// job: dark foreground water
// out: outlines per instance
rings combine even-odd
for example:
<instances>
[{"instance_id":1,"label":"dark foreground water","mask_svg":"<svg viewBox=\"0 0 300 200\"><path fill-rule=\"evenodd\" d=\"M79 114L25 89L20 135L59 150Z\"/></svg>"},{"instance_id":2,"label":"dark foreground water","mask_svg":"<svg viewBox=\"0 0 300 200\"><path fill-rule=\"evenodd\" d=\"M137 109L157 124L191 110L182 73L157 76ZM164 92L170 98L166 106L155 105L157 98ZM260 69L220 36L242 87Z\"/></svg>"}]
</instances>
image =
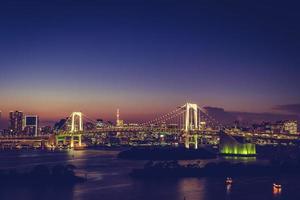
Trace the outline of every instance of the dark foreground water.
<instances>
[{"instance_id":1,"label":"dark foreground water","mask_svg":"<svg viewBox=\"0 0 300 200\"><path fill-rule=\"evenodd\" d=\"M0 187L0 200L15 200L19 199L26 200L39 200L43 199L50 200L69 200L73 199L78 200L151 200L216 200L220 199L245 200L288 199L300 199L300 179L293 177L277 177L282 185L283 189L281 194L274 194L272 188L273 178L263 177L256 177L235 179L231 189L226 187L222 178L185 178L170 180L136 180L129 177L128 174L132 168L143 166L144 161L129 161L116 158L118 151L85 150L80 151L48 152L30 151L8 152L0 152L0 168L15 168L16 166L21 170L27 170L38 164L51 165L69 163L77 167L77 174L84 176L88 173L88 181L82 184L78 184L73 187L54 187L48 188L36 186L8 187Z\"/></svg>"}]
</instances>

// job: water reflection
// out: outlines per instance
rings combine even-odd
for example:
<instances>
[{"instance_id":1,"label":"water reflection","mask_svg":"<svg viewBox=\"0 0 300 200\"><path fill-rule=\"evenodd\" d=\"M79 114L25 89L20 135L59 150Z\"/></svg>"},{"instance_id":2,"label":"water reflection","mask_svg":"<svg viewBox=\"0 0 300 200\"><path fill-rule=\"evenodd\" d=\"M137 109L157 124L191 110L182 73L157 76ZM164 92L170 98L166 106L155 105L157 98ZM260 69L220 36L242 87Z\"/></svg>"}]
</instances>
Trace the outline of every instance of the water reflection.
<instances>
[{"instance_id":1,"label":"water reflection","mask_svg":"<svg viewBox=\"0 0 300 200\"><path fill-rule=\"evenodd\" d=\"M232 185L231 184L227 184L226 187L226 193L228 196L231 192Z\"/></svg>"},{"instance_id":2,"label":"water reflection","mask_svg":"<svg viewBox=\"0 0 300 200\"><path fill-rule=\"evenodd\" d=\"M206 179L192 178L187 178L179 180L178 184L178 188L179 198L177 199L183 199L185 198L187 200L193 199L204 200L205 198Z\"/></svg>"},{"instance_id":3,"label":"water reflection","mask_svg":"<svg viewBox=\"0 0 300 200\"><path fill-rule=\"evenodd\" d=\"M273 186L273 196L276 197L280 196L281 194L282 188L283 187L279 184L274 183Z\"/></svg>"},{"instance_id":4,"label":"water reflection","mask_svg":"<svg viewBox=\"0 0 300 200\"><path fill-rule=\"evenodd\" d=\"M279 199L300 199L300 187L297 177L283 177L279 180L280 184L284 185L284 191L276 191L271 188L274 180L269 177L250 177L240 178L234 177L234 182L231 186L224 183L225 179L216 177L204 178L188 178L165 180L141 180L132 178L127 174L134 168L139 168L144 165L144 161L139 161L121 160L116 157L118 152L114 151L84 150L77 151L69 150L71 151L51 152L40 152L36 151L16 152L0 152L0 168L9 168L17 166L18 169L31 168L38 164L54 165L61 164L74 164L77 168L75 173L84 177L87 173L88 180L86 183L78 184L73 187L34 187L28 186L18 187L0 186L0 200L20 199L25 200L39 200L43 199L48 200L69 200L73 199L78 200L88 200L92 199L111 200L167 200L184 200L213 200L217 199L246 200L252 200ZM236 162L243 160L246 162L261 162L250 158L244 159L240 157L234 158L230 157L229 160ZM208 161L201 161L201 165ZM218 163L219 160L213 161Z\"/></svg>"},{"instance_id":5,"label":"water reflection","mask_svg":"<svg viewBox=\"0 0 300 200\"><path fill-rule=\"evenodd\" d=\"M24 186L6 187L2 187L0 191L0 199L3 200L19 199L26 200L42 200L40 199L49 200L54 200L52 199L61 200L65 200L74 199L74 188L72 187L51 187L47 186L47 187L36 185L32 186Z\"/></svg>"},{"instance_id":6,"label":"water reflection","mask_svg":"<svg viewBox=\"0 0 300 200\"><path fill-rule=\"evenodd\" d=\"M255 156L254 157L250 157L234 156L224 156L223 158L228 161L232 161L243 162L249 163L247 162L256 162L257 160Z\"/></svg>"}]
</instances>

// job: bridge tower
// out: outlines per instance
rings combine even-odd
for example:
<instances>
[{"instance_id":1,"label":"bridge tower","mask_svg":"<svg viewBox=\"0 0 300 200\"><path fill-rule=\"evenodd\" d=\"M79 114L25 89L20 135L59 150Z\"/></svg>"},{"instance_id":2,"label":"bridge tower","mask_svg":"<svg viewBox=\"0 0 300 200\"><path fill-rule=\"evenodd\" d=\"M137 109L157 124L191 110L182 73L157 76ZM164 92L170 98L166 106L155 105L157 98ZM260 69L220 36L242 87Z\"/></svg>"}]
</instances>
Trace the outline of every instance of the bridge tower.
<instances>
[{"instance_id":1,"label":"bridge tower","mask_svg":"<svg viewBox=\"0 0 300 200\"><path fill-rule=\"evenodd\" d=\"M83 126L82 113L80 112L73 112L71 115L71 121L72 119L71 126L71 138L70 145L72 149L74 146L74 140L78 139L78 145L81 146L81 133L78 132L83 132ZM76 124L76 120L77 118L77 122Z\"/></svg>"},{"instance_id":2,"label":"bridge tower","mask_svg":"<svg viewBox=\"0 0 300 200\"><path fill-rule=\"evenodd\" d=\"M184 107L185 107L185 118L184 131L186 136L185 141L185 147L188 148L190 147L190 144L193 144L195 149L199 148L198 147L198 139L197 135L191 135L190 133L195 130L197 130L199 129L199 125L198 121L200 121L200 119L198 119L198 104L186 103Z\"/></svg>"},{"instance_id":3,"label":"bridge tower","mask_svg":"<svg viewBox=\"0 0 300 200\"><path fill-rule=\"evenodd\" d=\"M198 128L198 105L196 104L187 103L185 106L186 110L185 117L185 130L186 132L192 130L197 130Z\"/></svg>"},{"instance_id":4,"label":"bridge tower","mask_svg":"<svg viewBox=\"0 0 300 200\"><path fill-rule=\"evenodd\" d=\"M82 132L83 130L83 126L82 113L80 112L73 112L71 115L71 133L78 132L78 131ZM76 123L76 119L78 119L77 124Z\"/></svg>"},{"instance_id":5,"label":"bridge tower","mask_svg":"<svg viewBox=\"0 0 300 200\"><path fill-rule=\"evenodd\" d=\"M71 148L75 147L74 146L74 141L77 141L79 147L81 147L82 143L82 139L83 125L83 120L82 118L83 116L81 112L73 112L70 116L69 120L71 120L71 130L69 130L69 132L57 135L56 138L56 144L58 144L61 142L64 144L66 144L67 140L69 143Z\"/></svg>"}]
</instances>

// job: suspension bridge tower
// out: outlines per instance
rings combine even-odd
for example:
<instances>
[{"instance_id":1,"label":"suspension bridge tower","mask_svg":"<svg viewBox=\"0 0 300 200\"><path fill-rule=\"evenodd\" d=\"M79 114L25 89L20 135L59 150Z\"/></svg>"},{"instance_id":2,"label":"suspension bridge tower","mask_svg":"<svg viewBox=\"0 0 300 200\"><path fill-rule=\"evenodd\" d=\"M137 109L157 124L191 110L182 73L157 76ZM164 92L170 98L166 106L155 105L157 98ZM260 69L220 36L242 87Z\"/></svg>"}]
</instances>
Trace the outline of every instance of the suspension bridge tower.
<instances>
[{"instance_id":1,"label":"suspension bridge tower","mask_svg":"<svg viewBox=\"0 0 300 200\"><path fill-rule=\"evenodd\" d=\"M78 146L81 147L81 140L83 129L83 124L82 113L80 112L73 112L71 115L71 121L72 119L71 126L71 136L70 147L73 148L74 146L74 141L76 141L78 142Z\"/></svg>"},{"instance_id":2,"label":"suspension bridge tower","mask_svg":"<svg viewBox=\"0 0 300 200\"><path fill-rule=\"evenodd\" d=\"M68 140L69 142L69 144L72 149L75 145L75 141L80 148L82 146L82 142L83 124L83 114L80 112L73 112L70 116L67 122L71 127L66 133L60 134L56 136L56 144L63 142L63 144L66 144Z\"/></svg>"},{"instance_id":3,"label":"suspension bridge tower","mask_svg":"<svg viewBox=\"0 0 300 200\"><path fill-rule=\"evenodd\" d=\"M71 115L71 133L81 132L83 131L83 127L82 114L81 112L73 112ZM76 124L76 120L77 118L77 122Z\"/></svg>"},{"instance_id":4,"label":"suspension bridge tower","mask_svg":"<svg viewBox=\"0 0 300 200\"><path fill-rule=\"evenodd\" d=\"M198 138L197 134L190 134L195 131L199 129L200 116L200 112L198 112L198 105L196 104L190 103L186 103L184 106L185 110L185 114L184 112L185 118L184 123L185 141L185 146L186 148L190 148L190 144L193 144L195 149L199 148L198 147Z\"/></svg>"}]
</instances>

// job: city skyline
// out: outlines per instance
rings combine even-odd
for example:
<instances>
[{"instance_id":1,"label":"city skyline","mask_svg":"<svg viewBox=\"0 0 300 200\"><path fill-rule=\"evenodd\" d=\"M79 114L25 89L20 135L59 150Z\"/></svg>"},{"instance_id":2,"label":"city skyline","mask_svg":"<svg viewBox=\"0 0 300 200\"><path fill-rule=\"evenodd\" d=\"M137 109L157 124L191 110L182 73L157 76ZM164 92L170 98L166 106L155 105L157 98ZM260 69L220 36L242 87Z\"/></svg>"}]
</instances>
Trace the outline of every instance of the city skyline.
<instances>
[{"instance_id":1,"label":"city skyline","mask_svg":"<svg viewBox=\"0 0 300 200\"><path fill-rule=\"evenodd\" d=\"M198 2L140 1L130 1L126 3L117 0L111 1L97 1L89 2L79 1L43 2L38 0L29 2L18 1L2 3L0 24L3 28L0 51L0 108L2 112L2 118L6 120L9 110L21 110L27 113L40 115L42 121L55 121L66 116L73 111L81 111L95 118L114 119L116 109L120 107L122 118L130 120L143 120L148 119L159 113L164 113L185 102L190 101L205 106L222 108L229 112L286 114L299 116L300 104L299 85L295 83L299 77L300 61L297 54L300 43L297 37L300 33L298 24L299 12L292 3L282 4L276 1L242 2L234 1L230 3L205 1Z\"/></svg>"},{"instance_id":2,"label":"city skyline","mask_svg":"<svg viewBox=\"0 0 300 200\"><path fill-rule=\"evenodd\" d=\"M205 110L217 120L223 124L226 125L232 124L236 121L240 121L242 123L250 125L255 123L268 122L273 122L287 120L300 120L299 115L297 115L297 110L293 110L288 112L270 113L262 113L246 112L232 111L224 110L223 108L206 106L202 108ZM167 113L155 113L155 109L152 113L142 113L131 115L127 113L121 114L121 119L126 123L142 123L146 122ZM120 115L120 109L118 108L115 113L111 113L111 115L107 117L101 114L94 116L89 115L86 113L83 114L90 119L94 120L101 119L105 121L110 121L114 123L118 119L117 115ZM49 125L52 126L56 123L61 119L65 119L69 117L69 115L65 115L60 113L57 118L51 119L47 118L47 116L45 116L44 120L42 115L41 123L44 127ZM9 124L8 121L9 116L4 114L0 111L0 128L7 128ZM20 110L11 111L9 112L22 112L25 116L29 116L34 114L40 116L39 114L30 112L24 112ZM285 109L273 108L276 109L283 110ZM176 107L172 108L175 109ZM167 111L170 112L170 110Z\"/></svg>"},{"instance_id":3,"label":"city skyline","mask_svg":"<svg viewBox=\"0 0 300 200\"><path fill-rule=\"evenodd\" d=\"M18 199L27 200L37 199L48 200L120 200L204 200L227 199L233 200L300 199L299 171L300 167L300 62L300 11L300 1L264 0L37 0L0 0L0 180L0 200Z\"/></svg>"}]
</instances>

